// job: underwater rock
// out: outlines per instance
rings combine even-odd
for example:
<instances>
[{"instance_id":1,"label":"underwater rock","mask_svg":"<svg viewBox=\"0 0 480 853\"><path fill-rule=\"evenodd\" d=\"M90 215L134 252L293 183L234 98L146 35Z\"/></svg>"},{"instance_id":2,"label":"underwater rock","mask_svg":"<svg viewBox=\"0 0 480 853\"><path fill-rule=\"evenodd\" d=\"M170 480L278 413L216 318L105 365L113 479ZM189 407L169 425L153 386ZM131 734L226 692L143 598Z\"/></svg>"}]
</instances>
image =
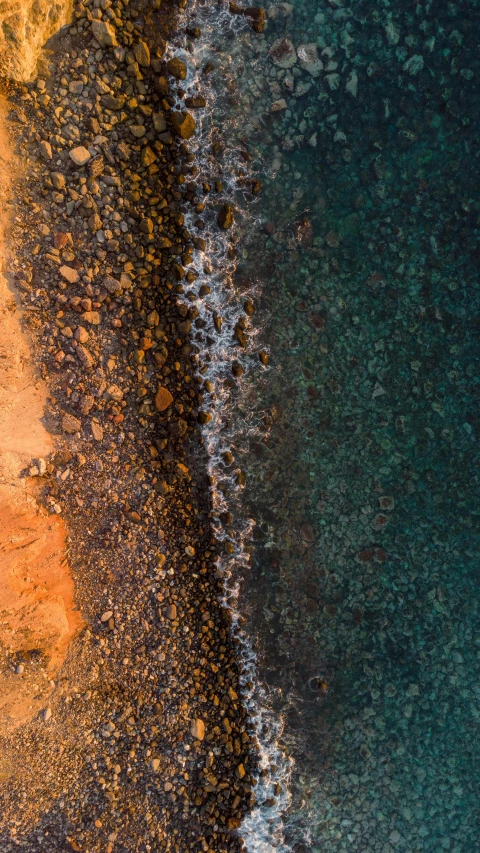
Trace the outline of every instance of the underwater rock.
<instances>
[{"instance_id":1,"label":"underwater rock","mask_svg":"<svg viewBox=\"0 0 480 853\"><path fill-rule=\"evenodd\" d=\"M321 59L319 58L316 44L313 43L309 44L303 44L297 48L297 54L301 67L306 71L313 76L317 76L324 67Z\"/></svg>"},{"instance_id":2,"label":"underwater rock","mask_svg":"<svg viewBox=\"0 0 480 853\"><path fill-rule=\"evenodd\" d=\"M287 69L296 64L297 56L293 43L286 38L276 40L269 51L269 55L275 65L281 68Z\"/></svg>"}]
</instances>

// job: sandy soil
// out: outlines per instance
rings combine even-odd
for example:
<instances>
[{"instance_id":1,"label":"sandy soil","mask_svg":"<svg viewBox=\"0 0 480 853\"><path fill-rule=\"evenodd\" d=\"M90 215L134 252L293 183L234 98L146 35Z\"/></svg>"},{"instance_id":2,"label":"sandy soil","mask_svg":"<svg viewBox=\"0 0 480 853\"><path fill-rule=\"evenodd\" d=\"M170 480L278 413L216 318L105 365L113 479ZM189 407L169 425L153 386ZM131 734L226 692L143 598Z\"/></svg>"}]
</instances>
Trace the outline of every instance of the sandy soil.
<instances>
[{"instance_id":1,"label":"sandy soil","mask_svg":"<svg viewBox=\"0 0 480 853\"><path fill-rule=\"evenodd\" d=\"M21 316L8 272L8 240L12 183L21 168L9 141L4 123L6 105L0 100L0 451L0 731L4 733L29 719L41 709L52 686L51 682L63 661L69 642L82 622L73 600L74 589L65 556L66 532L62 517L47 514L35 498L35 479L27 475L33 460L46 458L54 449L52 438L42 423L46 397L45 387L35 374L28 341L22 329Z\"/></svg>"}]
</instances>

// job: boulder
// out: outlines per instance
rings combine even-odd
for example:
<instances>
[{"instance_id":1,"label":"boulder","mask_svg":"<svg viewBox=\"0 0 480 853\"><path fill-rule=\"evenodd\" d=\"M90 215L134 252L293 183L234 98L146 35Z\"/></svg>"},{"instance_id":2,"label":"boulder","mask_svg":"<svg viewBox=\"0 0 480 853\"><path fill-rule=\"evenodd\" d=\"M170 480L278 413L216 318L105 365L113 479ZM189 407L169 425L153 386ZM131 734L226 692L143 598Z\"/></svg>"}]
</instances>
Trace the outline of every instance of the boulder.
<instances>
[{"instance_id":1,"label":"boulder","mask_svg":"<svg viewBox=\"0 0 480 853\"><path fill-rule=\"evenodd\" d=\"M286 69L290 68L297 63L297 54L293 44L288 38L283 38L275 41L269 51L269 55L274 64L281 68Z\"/></svg>"},{"instance_id":2,"label":"boulder","mask_svg":"<svg viewBox=\"0 0 480 853\"><path fill-rule=\"evenodd\" d=\"M95 38L97 40L101 47L117 47L118 45L115 29L112 25L106 22L94 20L92 23L92 31Z\"/></svg>"},{"instance_id":3,"label":"boulder","mask_svg":"<svg viewBox=\"0 0 480 853\"><path fill-rule=\"evenodd\" d=\"M194 135L196 127L195 121L192 115L188 112L172 111L171 116L172 123L175 133L183 139L189 139Z\"/></svg>"}]
</instances>

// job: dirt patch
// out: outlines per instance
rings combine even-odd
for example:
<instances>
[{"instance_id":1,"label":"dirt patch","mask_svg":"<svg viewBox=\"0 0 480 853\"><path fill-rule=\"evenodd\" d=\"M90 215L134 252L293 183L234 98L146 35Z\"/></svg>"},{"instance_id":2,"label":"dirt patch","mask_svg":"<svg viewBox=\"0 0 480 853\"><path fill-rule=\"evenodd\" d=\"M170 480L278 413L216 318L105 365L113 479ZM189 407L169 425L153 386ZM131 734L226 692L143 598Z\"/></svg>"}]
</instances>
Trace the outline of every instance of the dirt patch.
<instances>
[{"instance_id":1,"label":"dirt patch","mask_svg":"<svg viewBox=\"0 0 480 853\"><path fill-rule=\"evenodd\" d=\"M65 558L66 532L62 517L48 514L35 499L35 479L24 475L34 460L45 457L53 451L53 439L42 424L46 395L45 387L35 374L28 342L21 325L21 315L8 276L8 239L13 192L13 181L18 174L19 166L9 141L4 122L6 107L4 101L0 99L0 442L0 732L4 733L31 718L43 706L52 686L51 682L63 660L70 640L81 624L81 617L74 608L73 585Z\"/></svg>"}]
</instances>

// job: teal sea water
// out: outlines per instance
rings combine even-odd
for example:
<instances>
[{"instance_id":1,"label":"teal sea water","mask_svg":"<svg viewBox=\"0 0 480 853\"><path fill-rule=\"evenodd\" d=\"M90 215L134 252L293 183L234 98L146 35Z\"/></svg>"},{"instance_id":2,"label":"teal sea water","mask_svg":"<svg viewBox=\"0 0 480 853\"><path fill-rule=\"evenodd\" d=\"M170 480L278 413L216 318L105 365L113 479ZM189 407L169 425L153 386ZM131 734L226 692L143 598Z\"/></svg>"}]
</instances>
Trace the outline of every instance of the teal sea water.
<instances>
[{"instance_id":1,"label":"teal sea water","mask_svg":"<svg viewBox=\"0 0 480 853\"><path fill-rule=\"evenodd\" d=\"M258 428L244 431L236 453L247 482L236 503L236 516L255 522L245 541L251 562L242 576L238 605L257 658L257 675L274 718L283 722L279 744L294 764L288 784L291 799L279 809L268 796L244 829L248 850L336 853L473 853L480 850L480 643L478 525L478 461L480 193L479 179L480 7L476 2L296 0L267 7L267 26L261 35L215 11L196 8L212 57L213 131L224 145L209 162L223 180L249 173L263 181L262 192L249 201L237 193L235 290L255 293L257 344L269 351L270 368L249 374L222 428L234 444L236 428L252 417Z\"/></svg>"}]
</instances>

